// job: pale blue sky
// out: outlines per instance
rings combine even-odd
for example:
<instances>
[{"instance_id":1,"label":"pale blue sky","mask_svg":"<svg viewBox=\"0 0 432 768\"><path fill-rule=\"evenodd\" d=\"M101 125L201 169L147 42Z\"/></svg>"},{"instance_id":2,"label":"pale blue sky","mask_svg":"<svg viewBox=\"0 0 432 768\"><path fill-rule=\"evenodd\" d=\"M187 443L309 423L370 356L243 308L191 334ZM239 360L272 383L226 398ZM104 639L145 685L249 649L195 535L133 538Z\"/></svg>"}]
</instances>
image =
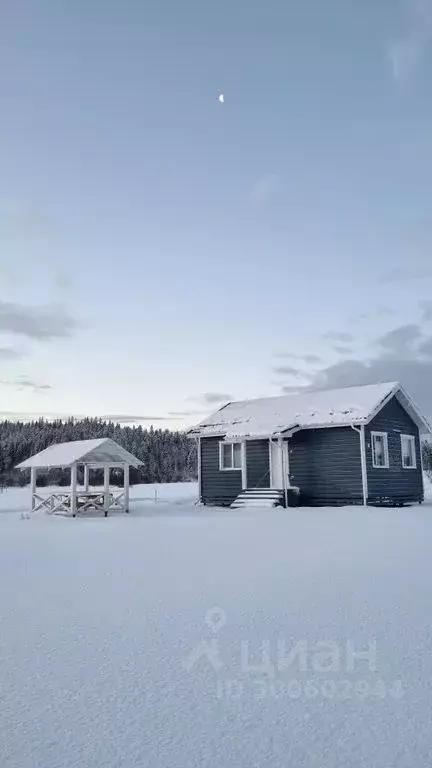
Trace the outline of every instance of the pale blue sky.
<instances>
[{"instance_id":1,"label":"pale blue sky","mask_svg":"<svg viewBox=\"0 0 432 768\"><path fill-rule=\"evenodd\" d=\"M206 392L238 398L276 394L299 383L354 383L365 378L415 378L427 376L432 387L432 359L428 351L432 278L432 101L432 0L245 0L140 2L135 0L4 0L0 7L0 411L144 415L153 417L208 409ZM200 414L192 415L156 424L174 426L194 422ZM320 356L321 362L278 357L280 353ZM330 332L350 334L344 343L322 335Z\"/></svg>"}]
</instances>

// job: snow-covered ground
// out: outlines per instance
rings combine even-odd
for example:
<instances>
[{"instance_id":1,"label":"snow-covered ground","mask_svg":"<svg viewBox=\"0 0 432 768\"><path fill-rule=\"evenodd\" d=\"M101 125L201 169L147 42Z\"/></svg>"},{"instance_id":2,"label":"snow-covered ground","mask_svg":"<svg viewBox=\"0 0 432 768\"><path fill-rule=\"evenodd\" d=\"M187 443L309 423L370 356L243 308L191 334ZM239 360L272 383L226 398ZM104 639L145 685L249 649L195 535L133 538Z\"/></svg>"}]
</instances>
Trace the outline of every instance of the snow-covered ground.
<instances>
[{"instance_id":1,"label":"snow-covered ground","mask_svg":"<svg viewBox=\"0 0 432 768\"><path fill-rule=\"evenodd\" d=\"M430 631L432 567L432 504L402 509L204 510L194 506L195 485L160 486L156 505L152 486L135 487L131 515L70 519L40 515L22 520L19 511L27 506L28 490L10 490L0 495L0 627L0 768L263 768L371 768L427 768L432 762L430 715L432 700L432 635Z\"/></svg>"}]
</instances>

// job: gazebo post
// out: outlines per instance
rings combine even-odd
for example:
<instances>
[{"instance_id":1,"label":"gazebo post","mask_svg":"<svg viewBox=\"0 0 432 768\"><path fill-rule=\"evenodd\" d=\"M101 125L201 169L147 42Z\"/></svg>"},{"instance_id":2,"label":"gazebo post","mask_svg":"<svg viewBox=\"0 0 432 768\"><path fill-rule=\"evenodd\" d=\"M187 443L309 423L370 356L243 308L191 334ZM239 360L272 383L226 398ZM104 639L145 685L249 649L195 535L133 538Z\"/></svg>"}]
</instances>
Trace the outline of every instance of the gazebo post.
<instances>
[{"instance_id":1,"label":"gazebo post","mask_svg":"<svg viewBox=\"0 0 432 768\"><path fill-rule=\"evenodd\" d=\"M75 462L71 467L71 481L70 502L70 506L73 517L76 517L77 507L77 465Z\"/></svg>"},{"instance_id":2,"label":"gazebo post","mask_svg":"<svg viewBox=\"0 0 432 768\"><path fill-rule=\"evenodd\" d=\"M129 511L129 464L125 464L124 467L124 502L125 512L128 513Z\"/></svg>"},{"instance_id":3,"label":"gazebo post","mask_svg":"<svg viewBox=\"0 0 432 768\"><path fill-rule=\"evenodd\" d=\"M37 469L34 465L31 468L31 511L33 512L36 505L36 498L35 500L36 489Z\"/></svg>"},{"instance_id":4,"label":"gazebo post","mask_svg":"<svg viewBox=\"0 0 432 768\"><path fill-rule=\"evenodd\" d=\"M104 469L104 508L105 518L108 514L109 502L109 492L110 470L110 466L105 464Z\"/></svg>"},{"instance_id":5,"label":"gazebo post","mask_svg":"<svg viewBox=\"0 0 432 768\"><path fill-rule=\"evenodd\" d=\"M84 491L87 493L89 490L89 467L86 463L84 466Z\"/></svg>"}]
</instances>

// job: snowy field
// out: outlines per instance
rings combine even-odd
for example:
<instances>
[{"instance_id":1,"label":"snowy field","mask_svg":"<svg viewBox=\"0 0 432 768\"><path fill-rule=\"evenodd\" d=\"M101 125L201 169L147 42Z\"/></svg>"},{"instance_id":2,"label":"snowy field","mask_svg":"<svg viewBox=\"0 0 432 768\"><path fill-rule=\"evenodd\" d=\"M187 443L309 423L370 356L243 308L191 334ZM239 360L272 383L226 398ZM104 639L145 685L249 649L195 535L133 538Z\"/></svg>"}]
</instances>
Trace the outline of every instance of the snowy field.
<instances>
[{"instance_id":1,"label":"snowy field","mask_svg":"<svg viewBox=\"0 0 432 768\"><path fill-rule=\"evenodd\" d=\"M134 487L131 515L75 519L38 515L23 521L19 512L27 507L28 489L11 489L0 496L0 768L354 768L426 768L432 765L431 705L432 683L431 582L432 503L405 509L204 510L194 506L196 485L159 486L156 505L153 486Z\"/></svg>"}]
</instances>

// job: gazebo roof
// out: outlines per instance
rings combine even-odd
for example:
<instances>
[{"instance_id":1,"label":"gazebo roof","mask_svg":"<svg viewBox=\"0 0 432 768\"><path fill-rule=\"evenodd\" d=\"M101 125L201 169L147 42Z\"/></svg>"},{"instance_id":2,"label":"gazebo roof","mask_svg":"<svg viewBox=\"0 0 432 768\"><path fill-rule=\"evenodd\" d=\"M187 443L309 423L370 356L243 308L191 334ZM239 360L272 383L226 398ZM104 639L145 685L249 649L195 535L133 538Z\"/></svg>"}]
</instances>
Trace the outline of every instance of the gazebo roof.
<instances>
[{"instance_id":1,"label":"gazebo roof","mask_svg":"<svg viewBox=\"0 0 432 768\"><path fill-rule=\"evenodd\" d=\"M39 468L69 467L74 464L105 465L127 464L136 467L143 463L110 438L99 438L101 439L81 440L55 444L38 453L16 466L20 469Z\"/></svg>"}]
</instances>

